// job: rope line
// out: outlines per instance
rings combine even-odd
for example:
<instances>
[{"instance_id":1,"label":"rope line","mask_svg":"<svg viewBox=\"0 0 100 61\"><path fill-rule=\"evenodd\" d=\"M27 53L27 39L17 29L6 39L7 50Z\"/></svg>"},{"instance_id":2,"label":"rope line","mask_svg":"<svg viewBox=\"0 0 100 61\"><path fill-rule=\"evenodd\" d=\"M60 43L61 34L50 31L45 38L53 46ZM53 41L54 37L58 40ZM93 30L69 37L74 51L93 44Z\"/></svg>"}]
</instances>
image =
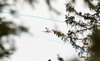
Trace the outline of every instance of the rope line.
<instances>
[{"instance_id":1,"label":"rope line","mask_svg":"<svg viewBox=\"0 0 100 61\"><path fill-rule=\"evenodd\" d=\"M22 14L13 13L7 12L0 12L1 13L9 14L21 16L31 17L38 18L46 20L55 21L55 22L66 23L64 21L56 20L43 17L37 16L28 15Z\"/></svg>"},{"instance_id":2,"label":"rope line","mask_svg":"<svg viewBox=\"0 0 100 61\"><path fill-rule=\"evenodd\" d=\"M91 54L91 53L81 48L80 47L81 50L89 54Z\"/></svg>"}]
</instances>

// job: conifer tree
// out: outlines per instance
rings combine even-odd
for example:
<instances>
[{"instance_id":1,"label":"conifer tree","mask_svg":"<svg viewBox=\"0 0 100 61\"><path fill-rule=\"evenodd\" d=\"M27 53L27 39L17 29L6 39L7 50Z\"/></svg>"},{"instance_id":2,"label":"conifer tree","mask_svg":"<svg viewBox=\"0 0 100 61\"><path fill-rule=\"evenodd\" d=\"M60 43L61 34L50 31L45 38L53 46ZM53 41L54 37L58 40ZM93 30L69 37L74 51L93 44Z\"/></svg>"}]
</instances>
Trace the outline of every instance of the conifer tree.
<instances>
[{"instance_id":1,"label":"conifer tree","mask_svg":"<svg viewBox=\"0 0 100 61\"><path fill-rule=\"evenodd\" d=\"M65 42L69 41L73 47L77 50L78 48L78 50L82 50L82 51L90 54L90 56L88 57L83 57L81 56L83 58L87 61L100 61L100 50L99 45L100 47L100 41L99 43L100 39L99 40L100 36L100 32L99 34L100 30L99 28L100 26L100 0L83 0L91 12L93 11L94 12L93 14L86 12L88 13L79 12L76 10L72 4L76 2L76 0L71 0L73 1L66 4L66 10L67 14L65 16L66 21L65 19L66 24L71 26L73 28L68 30L70 31L67 32L66 31L67 35L57 30L53 30L54 34L58 36L58 37L62 37L60 38ZM77 44L78 40L79 42L80 40L85 42L88 41L89 41L91 45L89 47L88 45L87 52L84 47ZM93 4L94 1L98 2L95 4ZM80 55L80 53L78 54ZM74 15L71 15L72 14Z\"/></svg>"},{"instance_id":2,"label":"conifer tree","mask_svg":"<svg viewBox=\"0 0 100 61\"><path fill-rule=\"evenodd\" d=\"M12 14L17 13L17 10L15 10L11 8L8 7L14 6L14 5L7 2L9 0L0 0L0 59L5 58L3 57L8 57L14 53L16 49L15 44L13 39L9 38L11 35L15 36L13 35L18 35L23 32L26 32L27 34L28 30L28 29L22 25L18 25L15 23L9 20L14 20L12 19L7 19L7 16L5 16L1 13L7 8L9 8L9 12L10 12L12 17L14 17L14 15ZM5 45L6 43L9 48L6 48ZM15 3L14 2L14 4L15 4Z\"/></svg>"}]
</instances>

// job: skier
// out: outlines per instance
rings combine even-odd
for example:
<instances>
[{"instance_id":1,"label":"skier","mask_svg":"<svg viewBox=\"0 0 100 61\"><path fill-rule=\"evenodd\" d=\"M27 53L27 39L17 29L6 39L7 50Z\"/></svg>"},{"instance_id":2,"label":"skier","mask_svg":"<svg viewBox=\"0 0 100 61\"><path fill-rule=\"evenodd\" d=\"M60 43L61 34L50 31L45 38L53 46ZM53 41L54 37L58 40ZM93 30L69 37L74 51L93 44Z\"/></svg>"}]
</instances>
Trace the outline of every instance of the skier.
<instances>
[{"instance_id":1,"label":"skier","mask_svg":"<svg viewBox=\"0 0 100 61\"><path fill-rule=\"evenodd\" d=\"M46 31L42 31L46 33L50 33L52 32L48 29L50 28L45 27Z\"/></svg>"}]
</instances>

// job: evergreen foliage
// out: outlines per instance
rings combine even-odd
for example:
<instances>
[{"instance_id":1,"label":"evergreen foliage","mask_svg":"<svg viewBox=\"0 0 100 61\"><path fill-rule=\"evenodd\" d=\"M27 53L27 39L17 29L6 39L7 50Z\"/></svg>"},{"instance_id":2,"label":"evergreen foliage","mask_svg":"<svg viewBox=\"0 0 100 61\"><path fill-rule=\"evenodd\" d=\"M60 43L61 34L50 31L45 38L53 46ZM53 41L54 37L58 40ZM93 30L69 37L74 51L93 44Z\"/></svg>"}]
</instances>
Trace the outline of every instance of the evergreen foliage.
<instances>
[{"instance_id":1,"label":"evergreen foliage","mask_svg":"<svg viewBox=\"0 0 100 61\"><path fill-rule=\"evenodd\" d=\"M88 13L78 12L74 7L73 5L72 7L72 3L67 3L66 6L66 12L69 13L65 15L65 17L66 21L65 19L66 24L72 26L73 29L70 29L67 33L67 35L66 35L63 33L57 30L53 30L54 34L55 34L59 37L61 37L61 38L64 42L69 41L74 48L77 49L84 49L84 48L76 44L77 41L82 40L80 41L84 40L87 41L87 40L91 42L92 46L90 46L88 47L88 51L92 53L90 57L92 57L92 59L90 58L85 58L86 61L100 61L99 56L100 58L100 52L99 54L100 50L100 47L99 49L100 43L100 38L99 40L100 36L100 29L99 31L100 23L100 0L95 0L96 1L98 2L98 3L94 5L92 2L94 1L94 0L83 0L90 10L90 11L94 11L95 12L94 14ZM81 38L79 37L80 35L83 36L85 32L88 32L86 31L90 31L90 34L86 35L86 37ZM77 0L72 0L73 3L77 2L75 1ZM70 15L70 14L74 14L75 15ZM80 17L82 18L77 18ZM79 17L76 17L77 16Z\"/></svg>"}]
</instances>

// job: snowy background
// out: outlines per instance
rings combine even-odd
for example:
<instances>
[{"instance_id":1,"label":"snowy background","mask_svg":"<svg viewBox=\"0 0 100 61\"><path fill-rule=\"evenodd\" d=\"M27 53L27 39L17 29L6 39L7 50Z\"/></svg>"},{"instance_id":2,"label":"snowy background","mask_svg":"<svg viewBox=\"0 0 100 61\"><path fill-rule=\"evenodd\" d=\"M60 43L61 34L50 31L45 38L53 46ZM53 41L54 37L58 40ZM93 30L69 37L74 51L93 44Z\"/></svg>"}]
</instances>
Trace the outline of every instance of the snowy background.
<instances>
[{"instance_id":1,"label":"snowy background","mask_svg":"<svg viewBox=\"0 0 100 61\"><path fill-rule=\"evenodd\" d=\"M52 33L45 33L41 31L45 31L45 27L49 27L47 28L52 29L58 30L66 34L66 33L70 28L67 27L66 24L67 23L58 22L50 20L47 20L39 18L24 16L17 16L12 19L16 20L12 22L14 22L18 24L24 25L24 26L28 27L29 31L32 34L30 35L22 33L20 37L18 36L15 37L15 40L16 44L15 44L17 49L14 54L10 57L11 58L6 60L11 61L48 61L46 60L51 59L53 61L57 61L57 54L59 54L62 58L63 56L64 60L69 61L74 58L79 58L77 53L73 47L71 46L69 42L64 43L62 40ZM26 15L37 16L46 18L55 20L64 21L65 21L65 15L66 13L65 8L66 10L65 6L66 0L54 0L57 2L53 2L52 0L52 6L58 10L60 13L61 11L61 15L58 15L52 11L50 11L44 0L39 0L39 3L36 3L34 4L35 8L33 8L27 3L23 3L23 0L19 0L19 5L16 6L17 8L18 13L21 14ZM8 16L11 15L9 14L2 14L9 17L7 18L9 18L9 19L13 17ZM82 4L82 2L78 1L78 3ZM83 13L84 12L88 11L87 10L83 10ZM11 1L9 0L9 3L12 3L12 0ZM82 10L81 8L76 8L79 10L81 9ZM14 9L16 9L15 6ZM7 10L4 11L7 12ZM82 61L82 60L83 59L79 60ZM77 6L79 6L78 4Z\"/></svg>"}]
</instances>

